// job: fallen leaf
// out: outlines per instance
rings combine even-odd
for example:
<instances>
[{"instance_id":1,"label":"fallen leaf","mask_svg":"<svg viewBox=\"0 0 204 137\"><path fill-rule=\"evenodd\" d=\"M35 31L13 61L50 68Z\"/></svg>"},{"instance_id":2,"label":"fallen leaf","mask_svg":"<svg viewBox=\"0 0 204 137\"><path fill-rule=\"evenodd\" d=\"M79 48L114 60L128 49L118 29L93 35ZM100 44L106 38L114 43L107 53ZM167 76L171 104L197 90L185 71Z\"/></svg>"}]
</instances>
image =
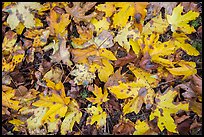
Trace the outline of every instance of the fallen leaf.
<instances>
[{"instance_id":1,"label":"fallen leaf","mask_svg":"<svg viewBox=\"0 0 204 137\"><path fill-rule=\"evenodd\" d=\"M162 19L162 15L160 13L159 15L153 18L143 27L142 34L150 34L154 33L163 34L167 31L168 24L169 25L166 19Z\"/></svg>"},{"instance_id":2,"label":"fallen leaf","mask_svg":"<svg viewBox=\"0 0 204 137\"><path fill-rule=\"evenodd\" d=\"M11 29L12 30L16 28L21 21L25 26L26 28L30 28L35 27L35 23L33 13L32 15L29 9L38 10L43 6L39 3L35 2L18 2L17 4L3 11L8 12L9 12L9 15L7 19L7 23L8 23ZM24 22L23 22L18 18L19 14L21 16L23 17L21 17Z\"/></svg>"},{"instance_id":3,"label":"fallen leaf","mask_svg":"<svg viewBox=\"0 0 204 137\"><path fill-rule=\"evenodd\" d=\"M132 38L134 40L137 38L139 38L139 32L136 28L136 30L129 30L129 29L131 25L131 23L128 23L123 29L119 31L117 35L114 39L114 41L119 43L119 45L125 48L128 53L130 49L130 44L128 40L128 38Z\"/></svg>"},{"instance_id":4,"label":"fallen leaf","mask_svg":"<svg viewBox=\"0 0 204 137\"><path fill-rule=\"evenodd\" d=\"M87 112L91 114L91 116L89 116L87 120L86 125L90 124L92 125L96 122L97 122L96 124L97 128L105 126L106 122L107 115L106 112L103 111L100 105L97 105L97 107L93 106L91 108L87 108Z\"/></svg>"},{"instance_id":5,"label":"fallen leaf","mask_svg":"<svg viewBox=\"0 0 204 137\"><path fill-rule=\"evenodd\" d=\"M167 20L170 25L171 23L171 28L172 32L174 32L177 30L183 31L186 34L191 34L191 33L196 31L195 29L187 24L188 22L195 19L199 16L199 12L196 12L190 11L187 13L183 15L181 15L181 14L183 10L183 5L182 7L180 3L177 7L175 7L172 13L172 15L167 15Z\"/></svg>"},{"instance_id":6,"label":"fallen leaf","mask_svg":"<svg viewBox=\"0 0 204 137\"><path fill-rule=\"evenodd\" d=\"M73 129L73 125L74 127L75 122L79 123L82 116L82 112L79 109L78 102L77 104L76 100L72 99L69 104L67 114L66 112L65 118L62 123L61 128L61 134L64 135L68 132L66 131L72 131Z\"/></svg>"},{"instance_id":7,"label":"fallen leaf","mask_svg":"<svg viewBox=\"0 0 204 137\"><path fill-rule=\"evenodd\" d=\"M116 135L132 135L135 130L134 125L135 124L131 121L127 119L123 120L121 120L120 119L119 124L115 125L113 128L113 134Z\"/></svg>"},{"instance_id":8,"label":"fallen leaf","mask_svg":"<svg viewBox=\"0 0 204 137\"><path fill-rule=\"evenodd\" d=\"M62 40L60 37L59 42L59 49L55 54L51 56L53 62L58 62L59 64L61 60L64 64L65 64L69 66L71 66L73 64L70 60L70 54L68 48L66 48L66 40L63 36Z\"/></svg>"},{"instance_id":9,"label":"fallen leaf","mask_svg":"<svg viewBox=\"0 0 204 137\"><path fill-rule=\"evenodd\" d=\"M96 97L97 98L89 97L91 98L86 98L86 99L94 104L98 104L99 105L103 103L104 102L108 101L110 99L107 98L108 94L107 89L104 89L104 94L102 94L102 89L100 88L96 85L94 87L94 91L92 91L93 93Z\"/></svg>"},{"instance_id":10,"label":"fallen leaf","mask_svg":"<svg viewBox=\"0 0 204 137\"><path fill-rule=\"evenodd\" d=\"M144 135L150 128L148 124L148 122L144 121L137 120L135 124L135 129L136 131L132 134L135 135Z\"/></svg>"},{"instance_id":11,"label":"fallen leaf","mask_svg":"<svg viewBox=\"0 0 204 137\"><path fill-rule=\"evenodd\" d=\"M155 100L159 100L156 103L156 109L151 112L150 116L150 120L152 120L156 117L158 117L158 126L161 131L163 131L165 127L168 131L175 133L178 133L178 131L176 131L176 126L172 117L171 118L171 114L176 113L180 110L184 110L188 111L189 105L188 103L182 104L184 103L178 103L176 106L173 102L173 101L175 97L178 93L175 91L170 90L166 90L166 92L162 95L158 93L156 96Z\"/></svg>"}]
</instances>

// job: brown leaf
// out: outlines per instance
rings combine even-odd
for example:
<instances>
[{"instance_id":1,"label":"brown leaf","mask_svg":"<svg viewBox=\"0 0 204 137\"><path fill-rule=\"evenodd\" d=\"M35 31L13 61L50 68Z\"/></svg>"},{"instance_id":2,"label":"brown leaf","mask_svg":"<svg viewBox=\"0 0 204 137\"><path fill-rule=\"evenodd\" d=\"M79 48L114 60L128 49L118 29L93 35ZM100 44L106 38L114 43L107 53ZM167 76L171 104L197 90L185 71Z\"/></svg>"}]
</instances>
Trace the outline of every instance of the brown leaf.
<instances>
[{"instance_id":1,"label":"brown leaf","mask_svg":"<svg viewBox=\"0 0 204 137\"><path fill-rule=\"evenodd\" d=\"M198 30L197 28L197 32L200 38L202 39L202 26L199 26Z\"/></svg>"},{"instance_id":2,"label":"brown leaf","mask_svg":"<svg viewBox=\"0 0 204 137\"><path fill-rule=\"evenodd\" d=\"M117 86L118 85L118 81L126 82L128 80L123 76L121 74L122 67L120 67L114 74L110 76L108 80L105 84L104 86L107 87L113 86Z\"/></svg>"},{"instance_id":3,"label":"brown leaf","mask_svg":"<svg viewBox=\"0 0 204 137\"><path fill-rule=\"evenodd\" d=\"M167 14L171 15L174 8L175 6L176 8L177 2L150 2L150 4L154 6L154 13L156 14L160 11L162 7L164 7Z\"/></svg>"},{"instance_id":4,"label":"brown leaf","mask_svg":"<svg viewBox=\"0 0 204 137\"><path fill-rule=\"evenodd\" d=\"M52 61L60 63L61 59L63 63L69 66L73 65L72 64L72 62L70 60L70 54L68 50L68 48L66 48L66 40L63 36L63 38L60 38L59 41L59 50L51 57L52 59Z\"/></svg>"},{"instance_id":5,"label":"brown leaf","mask_svg":"<svg viewBox=\"0 0 204 137\"><path fill-rule=\"evenodd\" d=\"M95 7L96 2L87 2L84 4L81 2L73 2L73 7L69 8L71 7L67 6L65 8L66 12L70 14L73 18L76 23L79 23L81 21L90 21L91 19L92 18L96 16L96 14L97 13L93 12L90 14L89 15L85 15L86 12L90 10L94 5Z\"/></svg>"},{"instance_id":6,"label":"brown leaf","mask_svg":"<svg viewBox=\"0 0 204 137\"><path fill-rule=\"evenodd\" d=\"M192 75L190 83L190 86L195 93L201 96L202 96L202 78L197 75Z\"/></svg>"},{"instance_id":7,"label":"brown leaf","mask_svg":"<svg viewBox=\"0 0 204 137\"><path fill-rule=\"evenodd\" d=\"M180 117L176 116L174 117L176 125L177 124L179 124L190 117L191 116L183 115Z\"/></svg>"},{"instance_id":8,"label":"brown leaf","mask_svg":"<svg viewBox=\"0 0 204 137\"><path fill-rule=\"evenodd\" d=\"M202 117L202 103L196 102L196 100L189 100L189 108L190 110L195 112L198 116Z\"/></svg>"},{"instance_id":9,"label":"brown leaf","mask_svg":"<svg viewBox=\"0 0 204 137\"><path fill-rule=\"evenodd\" d=\"M120 58L115 61L115 65L116 67L120 67L121 65L121 67L131 62L135 62L137 58L135 57L137 57L136 54L130 51L127 55L127 56Z\"/></svg>"},{"instance_id":10,"label":"brown leaf","mask_svg":"<svg viewBox=\"0 0 204 137\"><path fill-rule=\"evenodd\" d=\"M177 129L179 133L179 134L183 135L187 135L190 133L188 133L190 129L190 124L191 126L192 120L190 119L186 119L186 120L182 122L179 124L178 123Z\"/></svg>"},{"instance_id":11,"label":"brown leaf","mask_svg":"<svg viewBox=\"0 0 204 137\"><path fill-rule=\"evenodd\" d=\"M121 122L113 127L113 134L116 135L132 135L135 130L134 125L134 123L130 121L124 122L126 121L121 121Z\"/></svg>"},{"instance_id":12,"label":"brown leaf","mask_svg":"<svg viewBox=\"0 0 204 137\"><path fill-rule=\"evenodd\" d=\"M200 12L202 10L201 7L197 6L199 5L194 2L181 2L181 6L185 7L184 8L184 13L186 13L191 10L191 11Z\"/></svg>"},{"instance_id":13,"label":"brown leaf","mask_svg":"<svg viewBox=\"0 0 204 137\"><path fill-rule=\"evenodd\" d=\"M150 72L154 69L157 69L158 65L151 62L151 58L148 52L146 52L139 63L140 67L149 72Z\"/></svg>"},{"instance_id":14,"label":"brown leaf","mask_svg":"<svg viewBox=\"0 0 204 137\"><path fill-rule=\"evenodd\" d=\"M182 96L185 96L183 97L189 99L196 98L196 94L195 93L191 88L189 85L189 83L184 83L186 84L180 84L175 87L175 90L178 90L180 88L186 91L187 92L182 93Z\"/></svg>"}]
</instances>

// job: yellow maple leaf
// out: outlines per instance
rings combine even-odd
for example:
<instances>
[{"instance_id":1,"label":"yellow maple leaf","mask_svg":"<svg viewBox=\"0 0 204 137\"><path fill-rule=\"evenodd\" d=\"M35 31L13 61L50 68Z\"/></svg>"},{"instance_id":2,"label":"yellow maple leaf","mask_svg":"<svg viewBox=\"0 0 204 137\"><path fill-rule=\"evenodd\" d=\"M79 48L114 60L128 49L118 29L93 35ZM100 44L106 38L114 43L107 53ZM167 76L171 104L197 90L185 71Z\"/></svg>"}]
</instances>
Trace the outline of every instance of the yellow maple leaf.
<instances>
[{"instance_id":1,"label":"yellow maple leaf","mask_svg":"<svg viewBox=\"0 0 204 137\"><path fill-rule=\"evenodd\" d=\"M18 110L20 108L19 101L11 99L13 98L15 94L15 90L8 86L2 85L2 92L3 90L2 95L2 106L14 109L14 110Z\"/></svg>"},{"instance_id":2,"label":"yellow maple leaf","mask_svg":"<svg viewBox=\"0 0 204 137\"><path fill-rule=\"evenodd\" d=\"M17 40L17 34L16 33L12 31L7 31L9 32L6 32L3 40L2 47L2 51L4 55L10 54L13 50L15 44Z\"/></svg>"},{"instance_id":3,"label":"yellow maple leaf","mask_svg":"<svg viewBox=\"0 0 204 137\"><path fill-rule=\"evenodd\" d=\"M147 122L145 121L143 121L137 120L135 124L135 127L136 131L134 131L133 135L144 135L150 128Z\"/></svg>"},{"instance_id":4,"label":"yellow maple leaf","mask_svg":"<svg viewBox=\"0 0 204 137\"><path fill-rule=\"evenodd\" d=\"M125 27L121 30L119 32L115 38L114 37L114 41L119 43L119 45L125 48L128 53L130 49L130 44L128 40L128 38L132 38L134 41L135 39L140 37L140 34L138 30L137 29L135 30L129 30L130 27L132 23L127 23Z\"/></svg>"},{"instance_id":5,"label":"yellow maple leaf","mask_svg":"<svg viewBox=\"0 0 204 137\"><path fill-rule=\"evenodd\" d=\"M105 12L105 17L110 17L114 12L115 10L116 12L115 5L114 6L115 2L105 2L105 4L100 4L96 6L96 8L97 10Z\"/></svg>"},{"instance_id":6,"label":"yellow maple leaf","mask_svg":"<svg viewBox=\"0 0 204 137\"><path fill-rule=\"evenodd\" d=\"M126 115L128 113L135 112L135 114L139 114L138 113L140 110L144 101L143 102L143 98L140 97L142 96L137 95L139 96L136 96L132 99L131 100L127 100L127 104L126 101L123 108L123 114Z\"/></svg>"},{"instance_id":7,"label":"yellow maple leaf","mask_svg":"<svg viewBox=\"0 0 204 137\"><path fill-rule=\"evenodd\" d=\"M136 41L139 45L142 53L144 54L149 53L149 54L151 57L151 61L161 64L161 65L169 67L169 66L173 67L173 62L169 60L164 58L165 55L169 55L175 52L176 48L170 41L164 42L163 43L159 41L159 34L152 33L149 37L149 35L144 35L144 38L141 38Z\"/></svg>"},{"instance_id":8,"label":"yellow maple leaf","mask_svg":"<svg viewBox=\"0 0 204 137\"><path fill-rule=\"evenodd\" d=\"M195 32L195 29L188 24L189 22L190 21L195 19L199 16L199 12L196 12L190 11L187 13L183 15L181 15L181 14L183 10L183 5L182 7L180 3L177 7L175 7L173 11L171 16L169 15L167 15L167 21L168 21L170 25L171 23L171 28L172 32L175 32L177 30L183 31L186 34L192 34L190 33Z\"/></svg>"},{"instance_id":9,"label":"yellow maple leaf","mask_svg":"<svg viewBox=\"0 0 204 137\"><path fill-rule=\"evenodd\" d=\"M147 88L151 87L153 88L157 86L159 81L154 77L153 76L153 75L140 68L135 67L131 65L128 66L129 68L133 73L137 79L138 82L142 80L145 84Z\"/></svg>"},{"instance_id":10,"label":"yellow maple leaf","mask_svg":"<svg viewBox=\"0 0 204 137\"><path fill-rule=\"evenodd\" d=\"M156 117L158 117L158 126L161 131L165 128L169 131L175 133L179 133L176 130L176 124L174 122L173 117L172 119L171 114L176 113L180 110L184 110L188 111L189 107L189 105L188 103L184 104L182 103L178 103L176 106L173 102L174 99L177 94L178 94L177 91L168 90L162 95L158 93L155 100L159 100L157 101L156 102L156 109L151 112L150 116L150 120L152 120Z\"/></svg>"},{"instance_id":11,"label":"yellow maple leaf","mask_svg":"<svg viewBox=\"0 0 204 137\"><path fill-rule=\"evenodd\" d=\"M186 41L190 41L190 37L189 39L184 33L178 33L174 32L172 36L172 40L171 38L170 43L176 47L176 49L180 48L182 49L188 54L192 56L198 56L200 54L199 51L195 50L197 49L193 47L193 46L186 42Z\"/></svg>"},{"instance_id":12,"label":"yellow maple leaf","mask_svg":"<svg viewBox=\"0 0 204 137\"><path fill-rule=\"evenodd\" d=\"M54 93L50 96L45 96L42 94L40 94L40 100L37 101L32 104L33 106L42 107L40 106L46 107L50 108L49 109L43 117L42 120L43 122L47 120L51 122L53 122L59 118L64 117L67 111L68 106L67 106L70 100L70 98L68 97L63 98L59 95Z\"/></svg>"},{"instance_id":13,"label":"yellow maple leaf","mask_svg":"<svg viewBox=\"0 0 204 137\"><path fill-rule=\"evenodd\" d=\"M100 105L97 105L97 107L93 106L91 108L87 108L87 112L92 114L90 115L92 116L89 116L87 120L86 125L90 124L92 125L96 122L97 122L96 127L97 125L97 128L105 126L106 122L107 115L106 112L103 111Z\"/></svg>"},{"instance_id":14,"label":"yellow maple leaf","mask_svg":"<svg viewBox=\"0 0 204 137\"><path fill-rule=\"evenodd\" d=\"M54 89L55 90L61 90L61 94L60 95L56 92L54 92L49 96L50 95L45 96L42 92L40 95L40 99L32 104L33 106L42 107L40 106L45 107L49 108L49 109L44 116L43 115L42 121L46 121L53 122L59 118L64 117L67 111L68 105L70 101L70 97L66 97L64 87L62 83L60 82L56 84L51 82L51 81L47 79L46 81L48 82L47 86Z\"/></svg>"},{"instance_id":15,"label":"yellow maple leaf","mask_svg":"<svg viewBox=\"0 0 204 137\"><path fill-rule=\"evenodd\" d=\"M22 121L18 119L11 119L13 120L9 120L9 123L13 124L15 127L14 126L13 131L20 131L20 126L24 124L25 122Z\"/></svg>"},{"instance_id":16,"label":"yellow maple leaf","mask_svg":"<svg viewBox=\"0 0 204 137\"><path fill-rule=\"evenodd\" d=\"M29 118L26 120L28 130L31 131L31 130L40 129L42 126L43 125L42 120L43 117L46 113L48 109L49 108L43 107L37 107L39 108L32 109L28 109L28 108L21 111L21 114L25 115L29 113L33 113L33 115Z\"/></svg>"},{"instance_id":17,"label":"yellow maple leaf","mask_svg":"<svg viewBox=\"0 0 204 137\"><path fill-rule=\"evenodd\" d=\"M92 90L93 94L97 97L96 98L90 97L92 98L86 98L86 99L94 104L99 104L99 105L103 103L104 102L108 101L108 97L107 99L108 94L107 89L104 89L104 94L102 94L102 90L103 89L99 88L96 84L93 92Z\"/></svg>"},{"instance_id":18,"label":"yellow maple leaf","mask_svg":"<svg viewBox=\"0 0 204 137\"><path fill-rule=\"evenodd\" d=\"M38 10L43 6L39 3L35 2L18 2L16 5L12 6L11 7L4 10L5 12L9 12L9 15L7 19L7 23L8 23L11 29L12 30L16 28L20 22L22 22L26 28L31 28L35 26L35 23L33 14L31 14L30 9ZM20 16L18 15L22 16L22 20L21 20L16 16Z\"/></svg>"},{"instance_id":19,"label":"yellow maple leaf","mask_svg":"<svg viewBox=\"0 0 204 137\"><path fill-rule=\"evenodd\" d=\"M166 30L169 24L168 23L166 19L162 19L162 15L160 13L159 15L153 18L143 27L142 34L152 34L154 31L154 33L163 34L165 31L166 33Z\"/></svg>"},{"instance_id":20,"label":"yellow maple leaf","mask_svg":"<svg viewBox=\"0 0 204 137\"><path fill-rule=\"evenodd\" d=\"M73 129L74 124L76 121L78 124L82 116L81 110L80 112L78 104L76 100L72 99L69 104L67 114L66 112L65 118L62 123L61 126L61 134L64 135L68 132L66 131L72 131Z\"/></svg>"},{"instance_id":21,"label":"yellow maple leaf","mask_svg":"<svg viewBox=\"0 0 204 137\"><path fill-rule=\"evenodd\" d=\"M102 59L101 61L102 65L100 65L96 63L92 63L90 66L89 71L93 73L96 71L98 71L98 75L100 80L104 82L106 82L111 74L113 74L114 70L113 66L110 64L109 60L105 59Z\"/></svg>"},{"instance_id":22,"label":"yellow maple leaf","mask_svg":"<svg viewBox=\"0 0 204 137\"><path fill-rule=\"evenodd\" d=\"M50 25L50 30L52 34L57 36L59 35L63 37L64 36L66 36L67 32L66 28L69 24L72 21L69 18L70 15L68 14L64 14L60 15L53 10L51 10L50 13L50 17L46 19L50 22L49 27Z\"/></svg>"},{"instance_id":23,"label":"yellow maple leaf","mask_svg":"<svg viewBox=\"0 0 204 137\"><path fill-rule=\"evenodd\" d=\"M180 61L176 64L180 66L181 67L170 68L166 68L170 73L177 76L181 76L183 75L185 76L181 79L183 80L187 78L192 75L196 74L197 72L196 68L194 67L196 67L196 63L194 62L190 62L182 60Z\"/></svg>"},{"instance_id":24,"label":"yellow maple leaf","mask_svg":"<svg viewBox=\"0 0 204 137\"><path fill-rule=\"evenodd\" d=\"M96 31L98 35L100 33L104 30L108 30L109 28L110 23L108 22L106 17L103 17L101 21L100 19L99 22L97 19L93 18L91 21L91 22L94 26L95 27L95 31Z\"/></svg>"},{"instance_id":25,"label":"yellow maple leaf","mask_svg":"<svg viewBox=\"0 0 204 137\"><path fill-rule=\"evenodd\" d=\"M107 88L111 91L109 92L113 93L118 99L124 99L130 97L134 97L138 95L138 94L137 90L138 92L140 88L145 86L145 83L142 81L135 82L123 83L120 81L119 80L119 85L117 86L112 86Z\"/></svg>"}]
</instances>

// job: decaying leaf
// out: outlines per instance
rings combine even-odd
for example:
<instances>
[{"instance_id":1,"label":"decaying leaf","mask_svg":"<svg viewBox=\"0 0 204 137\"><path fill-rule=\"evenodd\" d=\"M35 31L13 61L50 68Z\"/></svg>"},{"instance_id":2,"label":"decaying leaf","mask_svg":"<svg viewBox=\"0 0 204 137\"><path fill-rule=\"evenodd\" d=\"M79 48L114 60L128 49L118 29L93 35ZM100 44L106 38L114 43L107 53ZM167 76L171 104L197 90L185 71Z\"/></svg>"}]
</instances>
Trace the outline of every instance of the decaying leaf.
<instances>
[{"instance_id":1,"label":"decaying leaf","mask_svg":"<svg viewBox=\"0 0 204 137\"><path fill-rule=\"evenodd\" d=\"M51 70L46 73L43 78L46 79L48 79L54 82L54 83L58 83L60 80L61 82L62 72L63 74L62 70L57 67L55 68L51 68Z\"/></svg>"},{"instance_id":2,"label":"decaying leaf","mask_svg":"<svg viewBox=\"0 0 204 137\"><path fill-rule=\"evenodd\" d=\"M154 6L154 14L156 14L163 8L165 8L165 12L170 15L171 14L172 14L173 9L176 7L177 3L178 2L150 2L150 4Z\"/></svg>"},{"instance_id":3,"label":"decaying leaf","mask_svg":"<svg viewBox=\"0 0 204 137\"><path fill-rule=\"evenodd\" d=\"M21 130L20 127L21 126L25 123L24 122L18 119L12 119L14 120L10 120L9 123L13 124L15 127L14 126L13 131L20 131Z\"/></svg>"},{"instance_id":4,"label":"decaying leaf","mask_svg":"<svg viewBox=\"0 0 204 137\"><path fill-rule=\"evenodd\" d=\"M68 14L64 14L60 15L53 10L51 10L50 13L50 17L48 18L47 19L49 23L51 34L54 35L58 36L59 35L63 37L66 36L67 32L66 28L69 24L71 22L69 18L70 15Z\"/></svg>"},{"instance_id":5,"label":"decaying leaf","mask_svg":"<svg viewBox=\"0 0 204 137\"><path fill-rule=\"evenodd\" d=\"M71 75L76 76L74 79L74 83L78 85L87 85L93 82L94 78L96 77L94 73L92 73L89 71L89 67L86 65L78 64L74 65L76 66L76 69L72 70L70 73Z\"/></svg>"},{"instance_id":6,"label":"decaying leaf","mask_svg":"<svg viewBox=\"0 0 204 137\"><path fill-rule=\"evenodd\" d=\"M26 28L30 28L35 27L35 23L33 14L31 14L29 9L38 10L43 7L42 6L40 3L34 2L18 2L17 4L12 7L9 8L4 10L4 11L9 12L9 17L7 18L7 22L9 25L11 29L12 30L16 28L21 21L25 26Z\"/></svg>"},{"instance_id":7,"label":"decaying leaf","mask_svg":"<svg viewBox=\"0 0 204 137\"><path fill-rule=\"evenodd\" d=\"M134 123L128 119L124 119L123 117L122 121L121 119L118 124L113 127L113 134L116 135L133 135L131 134L135 131L134 124Z\"/></svg>"},{"instance_id":8,"label":"decaying leaf","mask_svg":"<svg viewBox=\"0 0 204 137\"><path fill-rule=\"evenodd\" d=\"M74 21L77 23L79 23L81 21L90 21L94 16L95 18L96 14L95 12L90 13L92 14L86 15L84 14L93 7L96 3L97 2L87 2L83 4L84 3L78 2L74 2L73 5L73 7L69 8L71 7L67 6L65 8L66 12L70 14L72 16L73 16Z\"/></svg>"},{"instance_id":9,"label":"decaying leaf","mask_svg":"<svg viewBox=\"0 0 204 137\"><path fill-rule=\"evenodd\" d=\"M59 49L55 54L51 56L53 62L58 62L59 64L61 60L64 64L65 64L69 66L71 66L73 64L70 60L70 54L68 48L66 48L66 40L64 37L59 39L59 43L58 43L59 45Z\"/></svg>"}]
</instances>

